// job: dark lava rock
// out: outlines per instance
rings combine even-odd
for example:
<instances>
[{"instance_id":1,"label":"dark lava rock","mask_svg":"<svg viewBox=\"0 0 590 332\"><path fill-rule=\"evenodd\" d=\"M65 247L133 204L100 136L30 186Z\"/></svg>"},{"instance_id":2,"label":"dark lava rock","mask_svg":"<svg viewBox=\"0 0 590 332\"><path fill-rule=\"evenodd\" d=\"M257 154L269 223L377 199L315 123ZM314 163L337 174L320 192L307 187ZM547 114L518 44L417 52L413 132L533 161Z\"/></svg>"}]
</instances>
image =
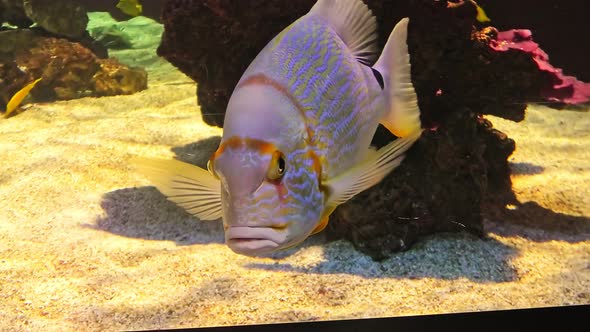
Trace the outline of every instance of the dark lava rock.
<instances>
[{"instance_id":1,"label":"dark lava rock","mask_svg":"<svg viewBox=\"0 0 590 332\"><path fill-rule=\"evenodd\" d=\"M39 27L49 32L59 36L63 36L71 38L79 38L83 36L88 22L87 11L77 1L61 0L0 0L0 23L6 22L20 28L29 28L34 22Z\"/></svg>"},{"instance_id":2,"label":"dark lava rock","mask_svg":"<svg viewBox=\"0 0 590 332\"><path fill-rule=\"evenodd\" d=\"M379 184L359 194L335 210L326 229L328 239L346 238L353 242L356 248L377 260L386 258L396 251L408 249L420 236L439 232L466 231L479 236L484 236L480 204L497 190L510 190L511 184L507 159L515 147L514 141L492 127L490 122L470 112L466 109L449 114L436 131L426 131L420 139L408 153L403 163ZM382 127L374 141L382 143L388 135Z\"/></svg>"},{"instance_id":3,"label":"dark lava rock","mask_svg":"<svg viewBox=\"0 0 590 332\"><path fill-rule=\"evenodd\" d=\"M51 33L72 38L77 38L82 36L85 32L88 21L87 10L75 1L63 0L22 0L25 12L28 17L40 27Z\"/></svg>"},{"instance_id":4,"label":"dark lava rock","mask_svg":"<svg viewBox=\"0 0 590 332\"><path fill-rule=\"evenodd\" d=\"M489 46L497 36L498 30L475 21L476 7L473 1L408 0L404 1L365 0L378 19L379 47L383 46L395 23L405 16L410 17L408 42L412 65L412 78L418 97L425 133L409 152L402 165L383 181L336 209L326 230L330 239L346 238L354 243L355 247L376 259L386 258L397 251L409 248L420 236L437 232L463 230L483 236L482 207L492 200L501 205L510 201L511 183L507 158L514 151L515 142L494 128L483 116L489 114L521 122L528 102L542 101L542 90L555 84L539 67L530 53L513 49L499 51ZM296 0L292 1L270 0L235 1L227 0L167 0L162 15L165 31L158 53L198 83L197 95L205 123L222 127L225 109L233 88L250 62L272 37L309 10L316 0ZM381 147L395 138L380 126L372 143Z\"/></svg>"},{"instance_id":5,"label":"dark lava rock","mask_svg":"<svg viewBox=\"0 0 590 332\"><path fill-rule=\"evenodd\" d=\"M204 113L203 118L205 122L212 125L223 126L223 118L229 97L243 72L255 56L274 35L311 8L315 0L271 1L258 0L246 1L218 0L188 1L172 1L165 2L162 17L165 29L161 44L157 52L198 83L197 96Z\"/></svg>"},{"instance_id":6,"label":"dark lava rock","mask_svg":"<svg viewBox=\"0 0 590 332\"><path fill-rule=\"evenodd\" d=\"M0 23L6 22L14 26L21 27L29 27L33 22L26 14L24 8L22 0L0 0Z\"/></svg>"}]
</instances>

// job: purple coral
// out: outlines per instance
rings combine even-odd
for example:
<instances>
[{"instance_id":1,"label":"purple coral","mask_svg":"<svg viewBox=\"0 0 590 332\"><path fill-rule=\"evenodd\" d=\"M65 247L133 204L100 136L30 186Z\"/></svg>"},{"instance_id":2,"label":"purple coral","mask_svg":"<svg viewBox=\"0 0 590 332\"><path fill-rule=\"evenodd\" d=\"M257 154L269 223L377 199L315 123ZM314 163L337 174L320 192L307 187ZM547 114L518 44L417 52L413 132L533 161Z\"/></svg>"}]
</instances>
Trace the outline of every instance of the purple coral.
<instances>
[{"instance_id":1,"label":"purple coral","mask_svg":"<svg viewBox=\"0 0 590 332\"><path fill-rule=\"evenodd\" d=\"M548 76L547 83L542 86L540 93L541 97L549 101L568 104L576 104L585 103L590 101L590 83L584 83L571 76L564 75L561 69L553 67L549 62L549 56L532 39L532 34L530 30L526 29L514 29L512 30L498 32L496 39L491 39L489 45L493 50L502 52L510 50L516 50L524 52L530 55L537 65L539 69Z\"/></svg>"}]
</instances>

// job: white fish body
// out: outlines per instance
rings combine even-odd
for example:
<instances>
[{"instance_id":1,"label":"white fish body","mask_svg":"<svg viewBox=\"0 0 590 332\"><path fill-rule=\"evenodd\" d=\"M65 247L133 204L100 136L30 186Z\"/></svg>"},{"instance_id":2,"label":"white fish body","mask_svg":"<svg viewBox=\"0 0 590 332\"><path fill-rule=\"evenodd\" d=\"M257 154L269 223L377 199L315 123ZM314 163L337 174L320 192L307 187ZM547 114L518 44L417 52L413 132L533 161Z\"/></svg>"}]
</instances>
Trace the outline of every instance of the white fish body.
<instances>
[{"instance_id":1,"label":"white fish body","mask_svg":"<svg viewBox=\"0 0 590 332\"><path fill-rule=\"evenodd\" d=\"M406 42L408 19L403 19L397 24L377 62L371 67L376 55L376 22L369 10L360 0L319 0L309 12L281 32L263 49L246 70L233 92L226 111L222 141L209 163L210 174L200 168L177 161L136 160L144 172L167 197L203 220L223 218L227 245L235 252L247 255L261 255L294 246L326 227L329 216L337 206L377 183L399 165L405 153L422 133L415 92L411 82L409 56ZM400 138L375 152L368 148L379 122Z\"/></svg>"}]
</instances>

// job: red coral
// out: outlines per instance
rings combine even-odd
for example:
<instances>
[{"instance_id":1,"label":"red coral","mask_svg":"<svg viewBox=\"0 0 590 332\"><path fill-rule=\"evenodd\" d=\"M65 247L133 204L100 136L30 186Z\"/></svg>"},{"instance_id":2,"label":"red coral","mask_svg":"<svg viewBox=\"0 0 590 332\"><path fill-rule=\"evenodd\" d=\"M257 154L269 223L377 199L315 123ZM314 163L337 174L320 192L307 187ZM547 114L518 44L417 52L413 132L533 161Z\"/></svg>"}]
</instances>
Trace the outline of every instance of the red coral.
<instances>
[{"instance_id":1,"label":"red coral","mask_svg":"<svg viewBox=\"0 0 590 332\"><path fill-rule=\"evenodd\" d=\"M561 69L553 67L549 62L549 56L532 39L532 34L530 30L524 29L516 29L506 31L498 32L496 38L490 40L489 47L496 51L503 52L510 50L516 50L524 52L530 55L537 65L539 70L547 74L547 83L541 87L540 96L549 101L558 102L568 104L578 104L590 101L590 83L584 83L571 76L564 75Z\"/></svg>"}]
</instances>

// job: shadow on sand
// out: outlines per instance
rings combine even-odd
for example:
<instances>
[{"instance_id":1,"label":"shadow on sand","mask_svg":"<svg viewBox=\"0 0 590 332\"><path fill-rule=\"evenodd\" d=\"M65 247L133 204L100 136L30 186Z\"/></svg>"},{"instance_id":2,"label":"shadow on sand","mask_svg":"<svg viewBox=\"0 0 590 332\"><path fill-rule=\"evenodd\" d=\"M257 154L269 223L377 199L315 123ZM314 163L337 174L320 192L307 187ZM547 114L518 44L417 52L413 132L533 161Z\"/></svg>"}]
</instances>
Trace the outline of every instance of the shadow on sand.
<instances>
[{"instance_id":1,"label":"shadow on sand","mask_svg":"<svg viewBox=\"0 0 590 332\"><path fill-rule=\"evenodd\" d=\"M490 198L482 203L482 210L485 222L485 231L507 237L512 236L522 237L537 242L542 242L555 240L576 243L590 240L590 218L586 216L574 216L550 210L533 201L525 202L520 202L512 188L508 187L493 193ZM524 162L510 164L510 171L512 175L523 176L541 174L545 169L541 166Z\"/></svg>"},{"instance_id":2,"label":"shadow on sand","mask_svg":"<svg viewBox=\"0 0 590 332\"><path fill-rule=\"evenodd\" d=\"M514 175L534 175L543 173L545 169L541 166L529 163L524 162L512 163L513 162L509 163L511 172Z\"/></svg>"},{"instance_id":3,"label":"shadow on sand","mask_svg":"<svg viewBox=\"0 0 590 332\"><path fill-rule=\"evenodd\" d=\"M486 231L490 232L503 236L516 236L523 237L536 242L542 242L555 240L576 243L590 240L590 218L583 216L574 216L552 211L541 206L535 202L527 202L523 203L517 202L509 206L505 206L494 204L489 204L483 209L485 218L489 221L486 226Z\"/></svg>"},{"instance_id":4,"label":"shadow on sand","mask_svg":"<svg viewBox=\"0 0 590 332\"><path fill-rule=\"evenodd\" d=\"M148 240L173 241L178 245L185 245L215 243L224 243L223 227L221 221L212 221L202 222L186 212L175 204L169 201L155 187L142 187L138 188L127 188L104 194L101 205L107 216L97 219L94 225L85 225L88 227L131 238L140 238Z\"/></svg>"},{"instance_id":5,"label":"shadow on sand","mask_svg":"<svg viewBox=\"0 0 590 332\"><path fill-rule=\"evenodd\" d=\"M221 136L214 136L209 138L205 139L192 143L179 147L173 147L171 150L176 154L176 158L182 161L196 165L202 168L206 169L207 165L207 162L212 154L216 151L219 145L221 140Z\"/></svg>"},{"instance_id":6,"label":"shadow on sand","mask_svg":"<svg viewBox=\"0 0 590 332\"><path fill-rule=\"evenodd\" d=\"M518 279L517 273L509 262L519 252L514 248L493 239L483 239L464 233L441 233L434 236L429 236L422 239L407 251L397 253L388 259L378 262L374 261L369 257L355 250L351 243L341 240L323 244L323 251L324 261L314 266L304 267L286 262L264 263L250 263L247 267L260 270L321 274L352 274L367 278L400 278L409 279L432 278L450 280L466 278L476 282L506 282Z\"/></svg>"}]
</instances>

